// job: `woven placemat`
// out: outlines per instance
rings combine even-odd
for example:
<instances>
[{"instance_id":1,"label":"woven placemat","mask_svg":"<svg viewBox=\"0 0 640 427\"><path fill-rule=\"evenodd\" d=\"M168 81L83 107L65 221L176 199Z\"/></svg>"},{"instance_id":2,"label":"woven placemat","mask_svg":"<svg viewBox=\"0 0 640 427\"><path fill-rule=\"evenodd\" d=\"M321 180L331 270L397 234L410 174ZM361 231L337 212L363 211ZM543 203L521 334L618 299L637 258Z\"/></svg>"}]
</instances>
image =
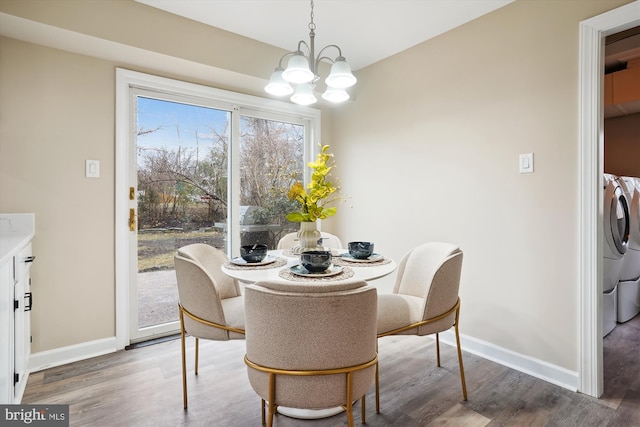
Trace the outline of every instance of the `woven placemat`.
<instances>
[{"instance_id":1,"label":"woven placemat","mask_svg":"<svg viewBox=\"0 0 640 427\"><path fill-rule=\"evenodd\" d=\"M279 257L273 262L268 264L258 265L238 265L234 264L227 260L224 264L225 268L236 270L262 270L282 267L282 266L286 265L288 261L284 258Z\"/></svg>"},{"instance_id":2,"label":"woven placemat","mask_svg":"<svg viewBox=\"0 0 640 427\"><path fill-rule=\"evenodd\" d=\"M385 258L378 261L372 262L363 262L351 261L348 259L337 256L332 258L332 263L335 265L345 266L364 267L373 267L391 263L391 259Z\"/></svg>"},{"instance_id":3,"label":"woven placemat","mask_svg":"<svg viewBox=\"0 0 640 427\"><path fill-rule=\"evenodd\" d=\"M338 274L330 276L320 277L309 277L297 275L293 273L287 268L283 269L279 272L279 276L284 279L293 281L316 282L327 282L339 280L343 280L348 279L354 276L354 272L351 268L344 266L342 272Z\"/></svg>"}]
</instances>

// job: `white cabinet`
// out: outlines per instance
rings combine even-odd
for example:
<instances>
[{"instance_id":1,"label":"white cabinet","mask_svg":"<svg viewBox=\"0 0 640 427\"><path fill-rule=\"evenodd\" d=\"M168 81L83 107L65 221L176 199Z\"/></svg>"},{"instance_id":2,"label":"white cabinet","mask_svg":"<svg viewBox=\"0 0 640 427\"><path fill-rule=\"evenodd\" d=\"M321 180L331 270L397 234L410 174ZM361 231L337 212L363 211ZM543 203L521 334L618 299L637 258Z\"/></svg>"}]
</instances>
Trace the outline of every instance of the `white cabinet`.
<instances>
[{"instance_id":1,"label":"white cabinet","mask_svg":"<svg viewBox=\"0 0 640 427\"><path fill-rule=\"evenodd\" d=\"M30 268L34 260L31 243L35 230L35 219L33 214L0 214L0 400L0 404L15 403L20 403L28 378L27 369L31 346L30 310L33 301L31 290Z\"/></svg>"},{"instance_id":2,"label":"white cabinet","mask_svg":"<svg viewBox=\"0 0 640 427\"><path fill-rule=\"evenodd\" d=\"M30 266L34 259L32 252L32 246L30 242L22 248L14 258L14 277L15 281L14 294L14 397L14 403L19 403L24 392L26 385L28 375L27 368L31 351L31 340L30 313L32 302L30 271Z\"/></svg>"},{"instance_id":3,"label":"white cabinet","mask_svg":"<svg viewBox=\"0 0 640 427\"><path fill-rule=\"evenodd\" d=\"M13 403L13 362L14 358L13 339L14 334L13 325L13 278L14 274L13 269L13 258L10 259L0 265L0 369L0 404Z\"/></svg>"}]
</instances>

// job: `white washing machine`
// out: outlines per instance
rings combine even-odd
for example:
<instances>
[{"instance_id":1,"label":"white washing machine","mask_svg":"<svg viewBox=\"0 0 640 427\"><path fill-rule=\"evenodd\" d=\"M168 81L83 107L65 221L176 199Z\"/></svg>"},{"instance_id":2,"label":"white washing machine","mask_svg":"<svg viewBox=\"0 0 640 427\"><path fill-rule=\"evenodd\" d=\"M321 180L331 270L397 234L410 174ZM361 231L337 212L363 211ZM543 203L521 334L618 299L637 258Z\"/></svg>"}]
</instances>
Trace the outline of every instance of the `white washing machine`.
<instances>
[{"instance_id":1,"label":"white washing machine","mask_svg":"<svg viewBox=\"0 0 640 427\"><path fill-rule=\"evenodd\" d=\"M627 247L627 251L624 257L623 264L617 288L617 322L622 323L628 321L640 313L640 178L634 177L621 177L621 183L629 205L629 237Z\"/></svg>"},{"instance_id":2,"label":"white washing machine","mask_svg":"<svg viewBox=\"0 0 640 427\"><path fill-rule=\"evenodd\" d=\"M603 261L603 336L607 335L615 328L617 320L617 286L622 269L625 253L626 255L629 235L629 212L627 200L618 177L610 174L604 174L604 204L603 227L604 236Z\"/></svg>"}]
</instances>

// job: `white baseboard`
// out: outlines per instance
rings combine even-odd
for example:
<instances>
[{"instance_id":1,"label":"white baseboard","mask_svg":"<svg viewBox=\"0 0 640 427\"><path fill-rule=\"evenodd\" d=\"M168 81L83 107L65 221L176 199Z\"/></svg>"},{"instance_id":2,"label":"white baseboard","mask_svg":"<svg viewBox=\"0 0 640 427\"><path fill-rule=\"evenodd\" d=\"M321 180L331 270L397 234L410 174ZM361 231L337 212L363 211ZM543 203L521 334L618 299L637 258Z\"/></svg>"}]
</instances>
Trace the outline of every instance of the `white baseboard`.
<instances>
[{"instance_id":1,"label":"white baseboard","mask_svg":"<svg viewBox=\"0 0 640 427\"><path fill-rule=\"evenodd\" d=\"M518 353L472 337L466 336L461 334L460 337L462 350L476 355L483 358L543 380L575 392L578 390L578 372L571 371L566 369L535 358ZM452 329L440 334L440 341L449 345L455 346L455 334Z\"/></svg>"},{"instance_id":2,"label":"white baseboard","mask_svg":"<svg viewBox=\"0 0 640 427\"><path fill-rule=\"evenodd\" d=\"M115 337L102 339L78 344L60 348L34 353L31 354L28 364L28 371L33 373L39 371L49 368L66 364L110 353L114 352L117 350Z\"/></svg>"}]
</instances>

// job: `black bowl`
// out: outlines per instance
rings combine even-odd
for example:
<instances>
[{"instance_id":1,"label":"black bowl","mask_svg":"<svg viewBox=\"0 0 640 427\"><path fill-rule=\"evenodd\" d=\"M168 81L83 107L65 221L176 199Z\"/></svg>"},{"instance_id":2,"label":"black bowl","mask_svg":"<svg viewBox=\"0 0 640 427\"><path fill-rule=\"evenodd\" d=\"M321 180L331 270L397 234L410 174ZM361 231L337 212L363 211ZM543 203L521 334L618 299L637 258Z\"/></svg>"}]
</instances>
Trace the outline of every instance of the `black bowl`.
<instances>
[{"instance_id":1,"label":"black bowl","mask_svg":"<svg viewBox=\"0 0 640 427\"><path fill-rule=\"evenodd\" d=\"M349 242L348 244L349 254L357 259L365 259L369 257L373 253L374 247L374 242Z\"/></svg>"},{"instance_id":2,"label":"black bowl","mask_svg":"<svg viewBox=\"0 0 640 427\"><path fill-rule=\"evenodd\" d=\"M266 257L268 249L267 245L263 244L256 244L250 245L241 246L240 250L241 256L247 263L255 263L260 262Z\"/></svg>"},{"instance_id":3,"label":"black bowl","mask_svg":"<svg viewBox=\"0 0 640 427\"><path fill-rule=\"evenodd\" d=\"M302 266L307 270L312 273L318 273L326 271L331 265L332 256L330 251L307 251L300 254Z\"/></svg>"}]
</instances>

